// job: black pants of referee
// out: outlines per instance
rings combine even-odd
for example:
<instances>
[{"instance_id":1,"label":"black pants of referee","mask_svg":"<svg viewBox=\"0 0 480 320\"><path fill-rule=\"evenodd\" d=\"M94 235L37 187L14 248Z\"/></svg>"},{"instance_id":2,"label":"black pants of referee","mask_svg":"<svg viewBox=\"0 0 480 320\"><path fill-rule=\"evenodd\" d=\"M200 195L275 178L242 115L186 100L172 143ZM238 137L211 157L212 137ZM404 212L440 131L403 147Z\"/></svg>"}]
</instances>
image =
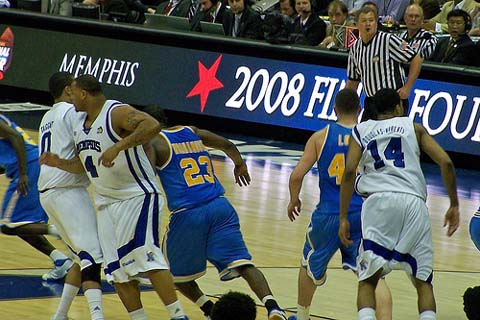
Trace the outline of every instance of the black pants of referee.
<instances>
[{"instance_id":1,"label":"black pants of referee","mask_svg":"<svg viewBox=\"0 0 480 320\"><path fill-rule=\"evenodd\" d=\"M363 106L364 110L362 115L361 122L372 119L373 120L377 119L376 118L377 114L374 102L374 97L365 97ZM404 112L404 116L408 116L409 103L408 99L402 99L401 101L403 108Z\"/></svg>"}]
</instances>

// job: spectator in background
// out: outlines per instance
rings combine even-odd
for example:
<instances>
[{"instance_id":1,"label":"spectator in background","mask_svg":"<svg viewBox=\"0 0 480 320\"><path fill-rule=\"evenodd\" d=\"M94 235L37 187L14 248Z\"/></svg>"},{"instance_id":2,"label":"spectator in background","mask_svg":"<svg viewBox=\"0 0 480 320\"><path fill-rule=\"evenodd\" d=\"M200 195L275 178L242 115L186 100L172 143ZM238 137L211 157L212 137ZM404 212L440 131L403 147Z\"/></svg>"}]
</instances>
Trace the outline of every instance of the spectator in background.
<instances>
[{"instance_id":1,"label":"spectator in background","mask_svg":"<svg viewBox=\"0 0 480 320\"><path fill-rule=\"evenodd\" d=\"M256 320L256 306L254 300L248 295L238 292L229 291L231 292L225 294L221 296L212 309L211 320Z\"/></svg>"},{"instance_id":2,"label":"spectator in background","mask_svg":"<svg viewBox=\"0 0 480 320\"><path fill-rule=\"evenodd\" d=\"M379 18L381 23L394 24L400 22L403 18L406 7L410 4L410 0L372 0L376 4Z\"/></svg>"},{"instance_id":3,"label":"spectator in background","mask_svg":"<svg viewBox=\"0 0 480 320\"><path fill-rule=\"evenodd\" d=\"M156 14L161 14L167 16L172 16L187 17L187 14L192 1L188 0L168 0L170 1L165 1L160 3L157 7L156 10Z\"/></svg>"},{"instance_id":4,"label":"spectator in background","mask_svg":"<svg viewBox=\"0 0 480 320\"><path fill-rule=\"evenodd\" d=\"M312 6L315 10L316 13L320 16L325 16L329 13L327 13L329 2L330 4L331 0L312 0Z\"/></svg>"},{"instance_id":5,"label":"spectator in background","mask_svg":"<svg viewBox=\"0 0 480 320\"><path fill-rule=\"evenodd\" d=\"M107 13L111 13L111 12L124 14L125 16L122 22L141 24L145 22L145 13L154 14L156 10L145 5L139 0L106 0L104 7L104 12Z\"/></svg>"},{"instance_id":6,"label":"spectator in background","mask_svg":"<svg viewBox=\"0 0 480 320\"><path fill-rule=\"evenodd\" d=\"M356 13L362 6L364 2L364 0L340 0L346 5L348 9L349 15L354 16Z\"/></svg>"},{"instance_id":7,"label":"spectator in background","mask_svg":"<svg viewBox=\"0 0 480 320\"><path fill-rule=\"evenodd\" d=\"M228 36L253 39L263 39L262 20L258 12L255 11L245 2L249 0L228 0L228 2L230 9L225 12L223 22L225 33Z\"/></svg>"},{"instance_id":8,"label":"spectator in background","mask_svg":"<svg viewBox=\"0 0 480 320\"><path fill-rule=\"evenodd\" d=\"M475 44L469 36L468 32L471 28L471 19L469 15L465 10L455 9L448 14L448 31L451 37L444 37L439 40L435 50L429 60L436 62L455 64L473 66L479 66L479 62L477 50Z\"/></svg>"},{"instance_id":9,"label":"spectator in background","mask_svg":"<svg viewBox=\"0 0 480 320\"><path fill-rule=\"evenodd\" d=\"M222 23L225 10L225 7L220 0L199 0L199 9L196 13L192 19L191 24L191 30L196 31L201 31L200 21L208 22L213 23Z\"/></svg>"},{"instance_id":10,"label":"spectator in background","mask_svg":"<svg viewBox=\"0 0 480 320\"><path fill-rule=\"evenodd\" d=\"M72 0L41 0L41 12L50 14L55 15L68 16L72 16Z\"/></svg>"},{"instance_id":11,"label":"spectator in background","mask_svg":"<svg viewBox=\"0 0 480 320\"><path fill-rule=\"evenodd\" d=\"M297 13L295 7L295 0L280 0L280 13L285 16L288 17L293 20L297 17Z\"/></svg>"},{"instance_id":12,"label":"spectator in background","mask_svg":"<svg viewBox=\"0 0 480 320\"><path fill-rule=\"evenodd\" d=\"M478 4L475 9L470 12L470 15L472 19L472 30L470 30L469 35L472 36L480 36L480 4Z\"/></svg>"},{"instance_id":13,"label":"spectator in background","mask_svg":"<svg viewBox=\"0 0 480 320\"><path fill-rule=\"evenodd\" d=\"M437 0L413 0L411 4L416 4L420 5L423 11L424 15L424 19L430 19L437 15L441 10L440 11L441 6Z\"/></svg>"},{"instance_id":14,"label":"spectator in background","mask_svg":"<svg viewBox=\"0 0 480 320\"><path fill-rule=\"evenodd\" d=\"M423 25L423 28L429 31L436 33L449 33L448 28L448 15L452 10L457 9L461 9L467 12L472 12L478 4L473 0L453 0L444 3L440 12L430 20L426 20Z\"/></svg>"},{"instance_id":15,"label":"spectator in background","mask_svg":"<svg viewBox=\"0 0 480 320\"><path fill-rule=\"evenodd\" d=\"M311 0L296 0L295 8L298 13L298 16L293 23L291 30L291 35L292 43L310 46L317 46L323 41L326 35L326 24L317 14L312 6Z\"/></svg>"},{"instance_id":16,"label":"spectator in background","mask_svg":"<svg viewBox=\"0 0 480 320\"><path fill-rule=\"evenodd\" d=\"M338 0L334 0L329 4L328 11L329 20L330 24L327 27L326 31L326 35L325 39L321 42L320 47L325 48L330 48L336 46L334 35L334 26L345 26L347 23L348 13L348 9L346 5L342 1Z\"/></svg>"},{"instance_id":17,"label":"spectator in background","mask_svg":"<svg viewBox=\"0 0 480 320\"><path fill-rule=\"evenodd\" d=\"M426 59L430 57L435 49L437 42L437 38L430 32L422 29L423 17L423 11L420 5L416 4L411 4L413 5L408 6L405 12L404 19L407 29L400 36L401 39L406 41L410 46L414 50L419 54L422 59Z\"/></svg>"}]
</instances>

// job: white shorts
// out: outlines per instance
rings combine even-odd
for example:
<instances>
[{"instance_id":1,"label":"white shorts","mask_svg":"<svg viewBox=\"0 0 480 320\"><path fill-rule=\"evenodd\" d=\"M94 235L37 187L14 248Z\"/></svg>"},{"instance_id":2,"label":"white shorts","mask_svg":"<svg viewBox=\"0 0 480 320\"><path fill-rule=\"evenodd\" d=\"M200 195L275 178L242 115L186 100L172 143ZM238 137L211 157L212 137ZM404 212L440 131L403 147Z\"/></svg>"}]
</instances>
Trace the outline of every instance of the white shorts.
<instances>
[{"instance_id":1,"label":"white shorts","mask_svg":"<svg viewBox=\"0 0 480 320\"><path fill-rule=\"evenodd\" d=\"M153 270L166 270L168 266L160 248L159 239L159 229L163 199L160 194L148 194L117 202L99 207L99 214L98 219L100 243L104 255L105 265L105 273L109 282L123 283L133 280L139 280L143 273Z\"/></svg>"},{"instance_id":2,"label":"white shorts","mask_svg":"<svg viewBox=\"0 0 480 320\"><path fill-rule=\"evenodd\" d=\"M393 269L403 269L413 277L423 281L431 282L433 267L433 250L430 219L425 201L414 195L403 193L383 192L373 194L366 199L362 208L362 239L357 260L357 265L360 281L367 279L383 267L383 274L387 274Z\"/></svg>"},{"instance_id":3,"label":"white shorts","mask_svg":"<svg viewBox=\"0 0 480 320\"><path fill-rule=\"evenodd\" d=\"M98 238L96 213L89 195L86 189L81 187L75 188L58 188L52 189L40 194L40 201L42 206L47 213L50 223L55 225L62 239L79 259L82 270L94 263L99 264L103 262L102 252Z\"/></svg>"}]
</instances>

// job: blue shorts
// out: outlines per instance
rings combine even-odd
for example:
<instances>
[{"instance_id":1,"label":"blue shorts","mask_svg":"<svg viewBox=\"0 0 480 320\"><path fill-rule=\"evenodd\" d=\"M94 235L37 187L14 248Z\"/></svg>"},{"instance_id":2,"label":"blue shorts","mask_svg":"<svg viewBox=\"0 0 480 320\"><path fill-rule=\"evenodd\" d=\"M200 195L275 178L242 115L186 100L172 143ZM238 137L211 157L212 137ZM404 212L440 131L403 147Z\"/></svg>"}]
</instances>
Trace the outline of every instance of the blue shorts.
<instances>
[{"instance_id":1,"label":"blue shorts","mask_svg":"<svg viewBox=\"0 0 480 320\"><path fill-rule=\"evenodd\" d=\"M349 269L356 270L356 260L361 237L361 212L349 213L348 218L350 225L350 236L354 243L349 248L342 245L338 236L339 222L339 214L322 214L315 211L312 215L311 221L309 225L304 246L303 253L302 266L307 267L307 273L314 281L316 285L322 285L325 281L325 274L329 262L339 248L342 256L342 262L344 269Z\"/></svg>"},{"instance_id":2,"label":"blue shorts","mask_svg":"<svg viewBox=\"0 0 480 320\"><path fill-rule=\"evenodd\" d=\"M480 250L480 209L479 207L476 214L471 218L469 228L470 236L477 249Z\"/></svg>"},{"instance_id":3,"label":"blue shorts","mask_svg":"<svg viewBox=\"0 0 480 320\"><path fill-rule=\"evenodd\" d=\"M191 281L203 276L206 272L207 260L216 267L220 275L220 279L224 281L230 280L239 276L235 268L246 265L253 265L250 255L242 237L238 216L235 210L226 198L220 197L191 209L172 214L163 242L163 250L175 282L178 283Z\"/></svg>"},{"instance_id":4,"label":"blue shorts","mask_svg":"<svg viewBox=\"0 0 480 320\"><path fill-rule=\"evenodd\" d=\"M9 177L11 180L3 200L0 224L4 224L9 226L14 227L29 223L42 222L47 222L48 218L40 203L37 185L40 169L39 163L35 160L27 163L27 172L29 180L29 192L26 196L22 196L17 193L17 188L19 176L18 170L10 174Z\"/></svg>"}]
</instances>

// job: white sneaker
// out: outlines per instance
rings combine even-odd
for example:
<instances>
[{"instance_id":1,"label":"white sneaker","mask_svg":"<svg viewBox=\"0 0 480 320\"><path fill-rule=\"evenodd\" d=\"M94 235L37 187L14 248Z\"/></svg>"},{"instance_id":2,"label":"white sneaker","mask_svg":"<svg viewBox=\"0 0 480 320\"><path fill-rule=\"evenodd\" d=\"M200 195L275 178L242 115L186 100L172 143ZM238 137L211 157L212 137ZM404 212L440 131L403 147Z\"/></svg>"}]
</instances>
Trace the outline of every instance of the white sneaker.
<instances>
[{"instance_id":1,"label":"white sneaker","mask_svg":"<svg viewBox=\"0 0 480 320\"><path fill-rule=\"evenodd\" d=\"M73 261L71 259L67 258L67 259L58 260L54 261L54 268L46 274L42 275L42 279L45 281L55 281L64 278L72 266L73 265Z\"/></svg>"}]
</instances>

